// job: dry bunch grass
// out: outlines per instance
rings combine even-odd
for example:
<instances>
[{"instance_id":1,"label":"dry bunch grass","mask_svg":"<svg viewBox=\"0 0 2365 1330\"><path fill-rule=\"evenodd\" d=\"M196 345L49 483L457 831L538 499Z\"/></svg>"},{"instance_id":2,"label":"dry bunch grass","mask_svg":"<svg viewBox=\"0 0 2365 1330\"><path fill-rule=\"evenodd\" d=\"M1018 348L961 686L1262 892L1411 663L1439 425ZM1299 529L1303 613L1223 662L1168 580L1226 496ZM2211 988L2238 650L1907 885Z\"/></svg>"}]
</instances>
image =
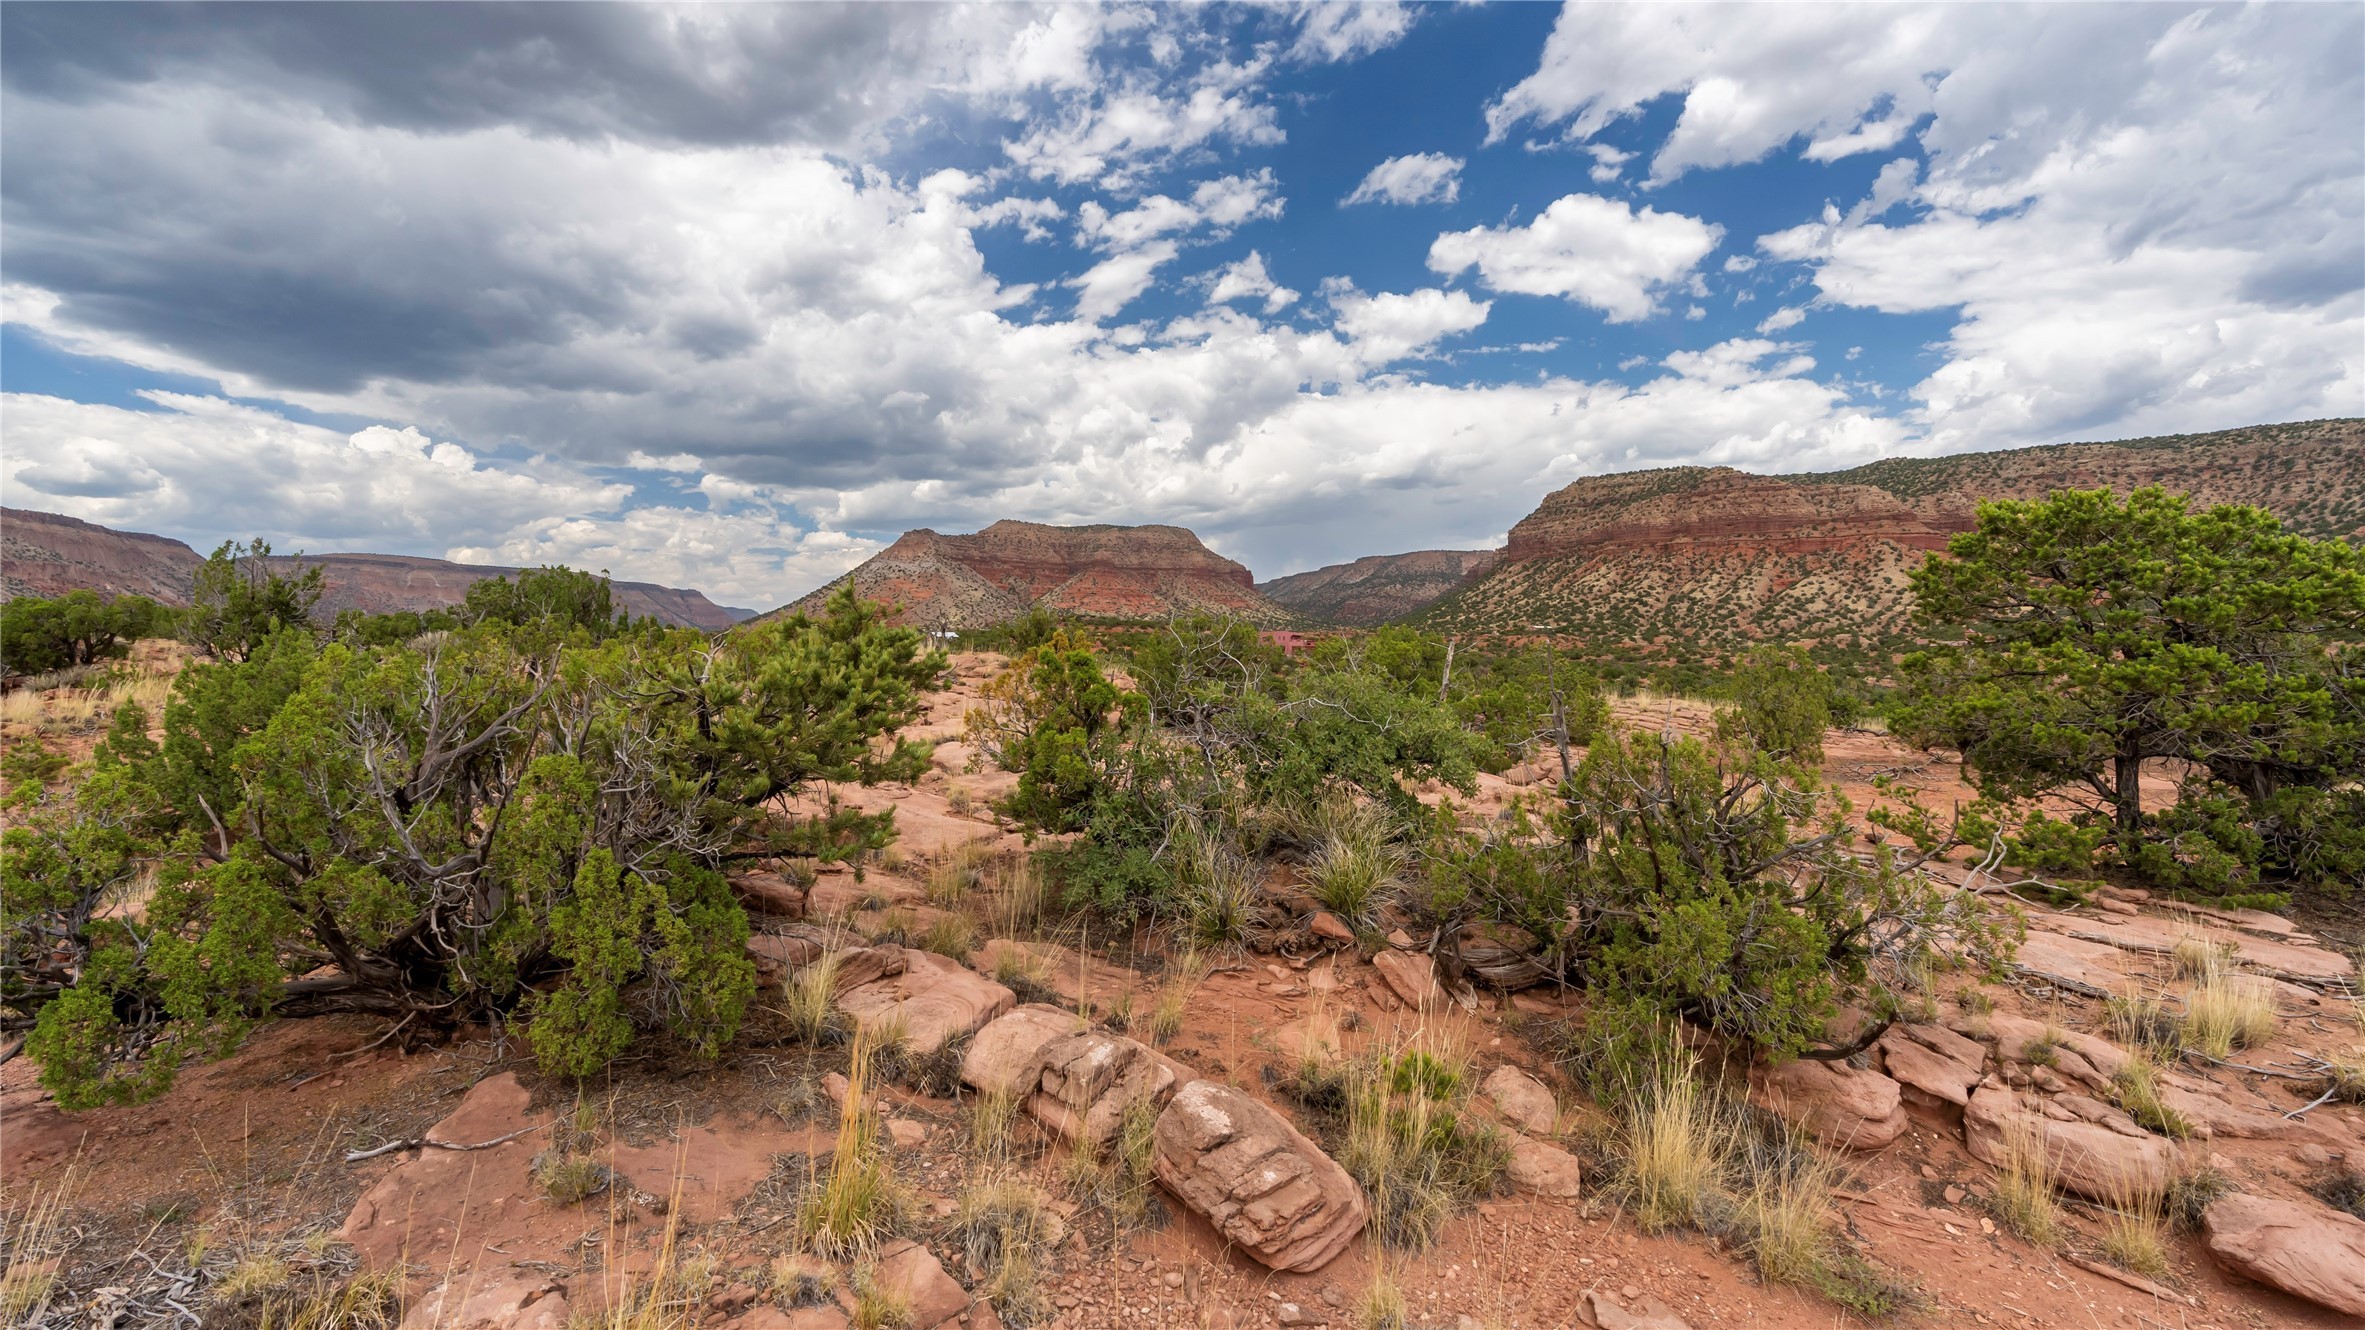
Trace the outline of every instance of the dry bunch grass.
<instances>
[{"instance_id":1,"label":"dry bunch grass","mask_svg":"<svg viewBox=\"0 0 2365 1330\"><path fill-rule=\"evenodd\" d=\"M823 954L790 975L785 984L781 1012L791 1037L807 1044L822 1044L840 1025L834 1002L836 986L842 963L842 954L833 950Z\"/></svg>"},{"instance_id":2,"label":"dry bunch grass","mask_svg":"<svg viewBox=\"0 0 2365 1330\"><path fill-rule=\"evenodd\" d=\"M2017 1117L2007 1121L2003 1134L2004 1160L2000 1166L1993 1201L1999 1219L2016 1234L2039 1247L2051 1248L2059 1244L2062 1234L2060 1211L2056 1198L2053 1167L2042 1128Z\"/></svg>"},{"instance_id":3,"label":"dry bunch grass","mask_svg":"<svg viewBox=\"0 0 2365 1330\"><path fill-rule=\"evenodd\" d=\"M1708 1202L1720 1192L1728 1172L1728 1143L1734 1138L1736 1124L1694 1074L1694 1059L1688 1054L1665 1052L1656 1058L1624 1126L1622 1147L1636 1220L1649 1232L1698 1223Z\"/></svg>"},{"instance_id":4,"label":"dry bunch grass","mask_svg":"<svg viewBox=\"0 0 2365 1330\"><path fill-rule=\"evenodd\" d=\"M2258 1046L2272 1037L2277 1023L2272 985L2222 964L2208 966L2187 995L2183 1029L2186 1044L2209 1057L2225 1058L2235 1050Z\"/></svg>"},{"instance_id":5,"label":"dry bunch grass","mask_svg":"<svg viewBox=\"0 0 2365 1330\"><path fill-rule=\"evenodd\" d=\"M2166 1225L2162 1193L2157 1186L2126 1172L2115 1176L2107 1189L2109 1194L2101 1242L2106 1256L2124 1269L2155 1279L2170 1273L2165 1240Z\"/></svg>"},{"instance_id":6,"label":"dry bunch grass","mask_svg":"<svg viewBox=\"0 0 2365 1330\"><path fill-rule=\"evenodd\" d=\"M881 1123L870 1093L877 1059L889 1039L885 1034L864 1032L855 1037L846 1076L847 1087L827 1175L806 1192L797 1215L797 1232L817 1253L840 1259L866 1253L904 1226L909 1204L881 1142Z\"/></svg>"}]
</instances>

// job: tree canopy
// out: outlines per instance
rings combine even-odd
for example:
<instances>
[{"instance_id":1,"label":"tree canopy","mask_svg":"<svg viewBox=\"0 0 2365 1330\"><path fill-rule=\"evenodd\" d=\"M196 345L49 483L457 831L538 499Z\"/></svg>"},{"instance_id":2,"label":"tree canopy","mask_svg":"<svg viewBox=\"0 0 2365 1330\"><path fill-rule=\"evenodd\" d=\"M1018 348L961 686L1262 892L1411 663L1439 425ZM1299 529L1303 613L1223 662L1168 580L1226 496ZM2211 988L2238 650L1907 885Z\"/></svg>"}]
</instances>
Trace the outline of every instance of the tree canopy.
<instances>
[{"instance_id":1,"label":"tree canopy","mask_svg":"<svg viewBox=\"0 0 2365 1330\"><path fill-rule=\"evenodd\" d=\"M733 1035L754 989L745 918L722 874L734 859L788 853L838 855L884 843L892 817L809 817L797 800L812 780L869 780L914 769L915 750L875 742L917 715L916 696L943 661L846 592L818 620L797 616L713 641L686 629L594 636L609 619L513 622L498 616L406 643L280 626L183 672L165 709L160 742L136 707L123 707L82 785L69 796L37 799L0 842L0 944L7 958L0 1025L25 1030L48 1085L68 1108L146 1096L165 1086L182 1059L220 1052L270 1016L352 1010L382 1015L399 1030L430 1035L476 1020L521 1018L545 1067L576 1076L598 1069L646 1030L661 1029L710 1057ZM122 908L141 861L155 865L154 890L139 910Z\"/></svg>"},{"instance_id":2,"label":"tree canopy","mask_svg":"<svg viewBox=\"0 0 2365 1330\"><path fill-rule=\"evenodd\" d=\"M1893 723L1902 735L1959 749L1984 795L2005 802L2066 795L2122 862L2170 885L2231 890L2265 871L2318 882L2354 881L2365 866L2357 783L2365 773L2365 677L2358 672L2360 631L2365 629L2365 559L2354 546L2290 535L2263 509L2227 505L2195 511L2187 499L2147 487L2121 499L2106 491L2066 491L2044 500L1983 503L1976 526L1913 575L1919 617L1932 634L1954 639L1907 659ZM2182 784L2174 807L2146 810L2140 782L2147 765Z\"/></svg>"}]
</instances>

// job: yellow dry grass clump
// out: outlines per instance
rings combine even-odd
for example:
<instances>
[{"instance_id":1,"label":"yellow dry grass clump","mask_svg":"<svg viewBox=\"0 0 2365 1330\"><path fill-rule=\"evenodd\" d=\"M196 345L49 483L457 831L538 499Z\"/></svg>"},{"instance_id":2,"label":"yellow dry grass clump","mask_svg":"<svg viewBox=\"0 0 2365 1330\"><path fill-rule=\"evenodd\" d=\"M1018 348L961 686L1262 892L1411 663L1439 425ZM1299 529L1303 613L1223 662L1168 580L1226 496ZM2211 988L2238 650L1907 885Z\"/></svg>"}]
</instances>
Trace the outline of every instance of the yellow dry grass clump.
<instances>
[{"instance_id":1,"label":"yellow dry grass clump","mask_svg":"<svg viewBox=\"0 0 2365 1330\"><path fill-rule=\"evenodd\" d=\"M2259 1046L2272 1037L2276 1024L2273 987L2262 979L2235 971L2222 960L2206 967L2187 996L2183 1028L2186 1045L2206 1055L2222 1060L2235 1050Z\"/></svg>"},{"instance_id":2,"label":"yellow dry grass clump","mask_svg":"<svg viewBox=\"0 0 2365 1330\"><path fill-rule=\"evenodd\" d=\"M839 1126L826 1175L806 1193L797 1215L798 1234L817 1252L840 1260L869 1252L903 1225L909 1205L883 1145L879 1114L870 1093L876 1059L889 1036L862 1031L853 1041Z\"/></svg>"},{"instance_id":3,"label":"yellow dry grass clump","mask_svg":"<svg viewBox=\"0 0 2365 1330\"><path fill-rule=\"evenodd\" d=\"M2060 1213L2056 1198L2054 1174L2042 1127L2017 1117L2008 1120L2003 1133L2004 1159L2000 1166L1993 1201L1999 1219L2022 1238L2041 1247L2054 1247L2063 1236Z\"/></svg>"}]
</instances>

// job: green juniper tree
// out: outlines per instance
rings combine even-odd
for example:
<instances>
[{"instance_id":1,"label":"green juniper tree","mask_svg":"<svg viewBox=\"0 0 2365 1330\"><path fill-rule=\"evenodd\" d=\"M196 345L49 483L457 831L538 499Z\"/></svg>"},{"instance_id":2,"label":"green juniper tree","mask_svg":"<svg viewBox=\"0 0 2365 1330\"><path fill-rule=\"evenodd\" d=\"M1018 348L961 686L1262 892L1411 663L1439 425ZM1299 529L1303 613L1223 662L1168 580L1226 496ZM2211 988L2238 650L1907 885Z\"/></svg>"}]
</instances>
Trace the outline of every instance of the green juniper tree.
<instances>
[{"instance_id":1,"label":"green juniper tree","mask_svg":"<svg viewBox=\"0 0 2365 1330\"><path fill-rule=\"evenodd\" d=\"M2354 883L2364 871L2365 683L2357 648L2365 625L2365 557L2352 545L2291 536L2263 509L2227 505L2195 511L2187 499L2147 487L2120 499L2106 491L2065 491L2044 500L1983 503L1976 526L1913 575L1918 615L1929 631L1956 639L1908 657L1892 724L1915 741L1958 748L1982 793L2002 803L2063 795L2085 804L2076 821L2126 864L2169 886L2236 890L2263 872L2321 884ZM2140 782L2145 769L2182 775L2175 806L2146 811Z\"/></svg>"},{"instance_id":2,"label":"green juniper tree","mask_svg":"<svg viewBox=\"0 0 2365 1330\"><path fill-rule=\"evenodd\" d=\"M145 1096L165 1086L181 1060L220 1053L269 1016L363 1011L410 1038L506 1015L525 1019L534 1052L554 1073L588 1074L652 1027L711 1057L734 1033L754 989L745 918L722 874L737 857L883 843L891 818L853 818L816 837L798 802L808 783L910 772L918 750L878 741L917 715L917 694L943 663L848 592L818 620L797 616L713 641L691 631L651 629L594 640L592 623L486 621L402 645L329 640L286 626L183 676L166 708L161 743L125 708L78 791L35 810L5 834L0 1027L26 1031L47 1083L68 1108ZM153 893L133 905L139 863L153 864Z\"/></svg>"}]
</instances>

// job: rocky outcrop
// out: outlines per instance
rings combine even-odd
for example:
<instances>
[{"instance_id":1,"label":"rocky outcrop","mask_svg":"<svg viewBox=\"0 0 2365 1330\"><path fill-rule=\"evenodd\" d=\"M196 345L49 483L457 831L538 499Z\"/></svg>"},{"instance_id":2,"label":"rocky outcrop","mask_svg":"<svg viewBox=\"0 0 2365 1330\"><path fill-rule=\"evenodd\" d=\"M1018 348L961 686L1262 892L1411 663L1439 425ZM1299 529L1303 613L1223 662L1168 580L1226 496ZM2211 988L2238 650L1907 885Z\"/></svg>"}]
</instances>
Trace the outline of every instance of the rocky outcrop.
<instances>
[{"instance_id":1,"label":"rocky outcrop","mask_svg":"<svg viewBox=\"0 0 2365 1330\"><path fill-rule=\"evenodd\" d=\"M881 947L845 953L836 1005L866 1033L899 1031L906 1050L916 1055L932 1055L954 1039L971 1034L1015 1005L1012 991L943 956L914 948ZM867 973L874 957L882 972L866 981L848 984L848 976L859 963Z\"/></svg>"},{"instance_id":2,"label":"rocky outcrop","mask_svg":"<svg viewBox=\"0 0 2365 1330\"><path fill-rule=\"evenodd\" d=\"M1250 1257L1271 1269L1293 1272L1318 1270L1345 1249L1363 1229L1369 1210L1362 1192L1345 1171L1272 1109L1235 1088L1200 1079L1183 1086L1159 1117L1155 1131L1154 1172L1160 1183Z\"/></svg>"},{"instance_id":3,"label":"rocky outcrop","mask_svg":"<svg viewBox=\"0 0 2365 1330\"><path fill-rule=\"evenodd\" d=\"M1247 568L1206 548L1195 534L1178 526L1102 526L1062 527L1004 520L971 535L945 535L924 529L907 532L888 548L847 574L861 596L901 606L899 621L927 627L977 628L1009 621L1033 606L1083 616L1149 621L1198 611L1237 615L1264 626L1296 622L1296 615L1259 593ZM815 612L839 584L834 582L776 613Z\"/></svg>"},{"instance_id":4,"label":"rocky outcrop","mask_svg":"<svg viewBox=\"0 0 2365 1330\"><path fill-rule=\"evenodd\" d=\"M2132 1194L2163 1194L2173 1174L2176 1156L2172 1144L2108 1110L2079 1115L2063 1095L2060 1100L2030 1099L1992 1080L1973 1092L1964 1111L1965 1141L1970 1154L1981 1161L2001 1168L2007 1158L2007 1138L2019 1131L2041 1138L2058 1184L2064 1189L2092 1199L2108 1201Z\"/></svg>"},{"instance_id":5,"label":"rocky outcrop","mask_svg":"<svg viewBox=\"0 0 2365 1330\"><path fill-rule=\"evenodd\" d=\"M1491 569L1502 557L1498 551L1427 550L1395 555L1375 555L1259 583L1257 589L1280 604L1315 619L1348 626L1370 627L1413 613Z\"/></svg>"},{"instance_id":6,"label":"rocky outcrop","mask_svg":"<svg viewBox=\"0 0 2365 1330\"><path fill-rule=\"evenodd\" d=\"M61 515L0 508L0 587L7 595L53 596L84 587L105 595L138 594L174 606L189 604L193 573L204 558L183 542L152 535L118 531ZM347 608L376 613L454 608L464 601L468 586L490 577L515 575L517 568L456 563L432 558L364 553L335 553L273 559L282 570L319 565L324 571L324 592L315 612L324 620ZM636 616L653 616L666 623L715 631L730 627L735 617L697 591L620 580L611 584L618 606Z\"/></svg>"},{"instance_id":7,"label":"rocky outcrop","mask_svg":"<svg viewBox=\"0 0 2365 1330\"><path fill-rule=\"evenodd\" d=\"M1878 1150L1895 1141L1907 1124L1899 1083L1877 1072L1854 1068L1837 1061L1799 1059L1753 1074L1749 1100L1827 1145L1861 1151Z\"/></svg>"},{"instance_id":8,"label":"rocky outcrop","mask_svg":"<svg viewBox=\"0 0 2365 1330\"><path fill-rule=\"evenodd\" d=\"M1068 1142L1089 1141L1104 1150L1116 1141L1126 1115L1138 1109L1154 1113L1165 1106L1187 1074L1145 1044L1104 1031L1087 1029L1054 1039L1038 1049L1032 1064L1037 1068L1027 1106L1032 1115Z\"/></svg>"},{"instance_id":9,"label":"rocky outcrop","mask_svg":"<svg viewBox=\"0 0 2365 1330\"><path fill-rule=\"evenodd\" d=\"M1974 521L1978 500L2041 497L2063 487L2130 489L2149 483L2192 494L2197 504L2248 502L2273 510L2295 531L2321 538L2356 537L2358 500L2365 491L2365 420L2336 420L2228 431L2217 434L1883 461L1843 473L1768 477L1726 468L1675 468L1584 478L1548 496L1512 529L1500 565L1415 614L1413 621L1437 630L1518 633L1537 623L1602 644L1699 652L1771 639L1892 648L1911 633L1909 572Z\"/></svg>"},{"instance_id":10,"label":"rocky outcrop","mask_svg":"<svg viewBox=\"0 0 2365 1330\"><path fill-rule=\"evenodd\" d=\"M983 1093L1008 1095L1021 1102L1039 1086L1041 1067L1038 1054L1047 1045L1082 1030L1086 1023L1075 1013L1039 1002L1017 1007L981 1028L975 1035L964 1058L962 1080Z\"/></svg>"},{"instance_id":11,"label":"rocky outcrop","mask_svg":"<svg viewBox=\"0 0 2365 1330\"><path fill-rule=\"evenodd\" d=\"M2351 1316L2365 1317L2365 1223L2321 1205L2235 1193L2213 1202L2204 1213L2205 1242L2213 1258L2233 1273Z\"/></svg>"},{"instance_id":12,"label":"rocky outcrop","mask_svg":"<svg viewBox=\"0 0 2365 1330\"><path fill-rule=\"evenodd\" d=\"M22 509L0 508L0 588L8 598L23 595L50 597L85 588L110 598L128 593L171 605L187 605L191 592L191 573L201 559L183 542L148 534L118 531L70 517Z\"/></svg>"},{"instance_id":13,"label":"rocky outcrop","mask_svg":"<svg viewBox=\"0 0 2365 1330\"><path fill-rule=\"evenodd\" d=\"M1937 1025L1910 1025L1891 1028L1879 1042L1884 1073L1900 1084L1906 1102L1925 1107L1962 1109L1983 1077L1987 1051L1983 1045Z\"/></svg>"}]
</instances>

